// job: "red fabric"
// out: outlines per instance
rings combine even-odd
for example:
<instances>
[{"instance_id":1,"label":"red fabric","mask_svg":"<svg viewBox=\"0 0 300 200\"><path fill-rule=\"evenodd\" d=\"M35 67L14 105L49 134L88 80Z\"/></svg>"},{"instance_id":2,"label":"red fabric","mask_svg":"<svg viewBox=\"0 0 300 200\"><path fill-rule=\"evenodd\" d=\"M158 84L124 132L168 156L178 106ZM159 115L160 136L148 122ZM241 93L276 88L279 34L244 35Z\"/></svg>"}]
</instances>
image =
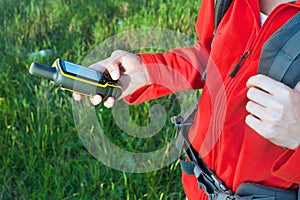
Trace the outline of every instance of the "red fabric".
<instances>
[{"instance_id":1,"label":"red fabric","mask_svg":"<svg viewBox=\"0 0 300 200\"><path fill-rule=\"evenodd\" d=\"M253 182L280 188L295 189L300 183L300 149L293 151L284 149L273 144L259 135L245 124L245 119L247 112L245 108L247 101L246 94L247 90L246 83L249 78L257 73L257 68L262 46L272 33L299 11L300 5L299 1L295 4L283 4L274 9L262 27L260 26L259 6L257 0L234 0L220 24L215 36L213 34L214 27L213 20L213 0L203 0L196 24L196 29L199 39L196 47L174 50L164 54L160 53L154 54L140 54L149 72L153 84L137 91L131 97L127 97L128 103L137 103L182 90L194 88L204 88L200 101L198 111L190 135L193 147L203 156L206 163L226 185L230 189L235 191L242 182ZM182 180L186 194L189 200L196 199L207 199L206 195L199 189L194 176L183 174ZM209 61L207 72L207 79L205 84L201 81L202 65L198 63L207 63L205 52L209 53L216 66ZM249 55L241 64L240 68L235 77L231 78L230 73L243 54L249 50ZM179 72L183 78L173 71Z\"/></svg>"}]
</instances>

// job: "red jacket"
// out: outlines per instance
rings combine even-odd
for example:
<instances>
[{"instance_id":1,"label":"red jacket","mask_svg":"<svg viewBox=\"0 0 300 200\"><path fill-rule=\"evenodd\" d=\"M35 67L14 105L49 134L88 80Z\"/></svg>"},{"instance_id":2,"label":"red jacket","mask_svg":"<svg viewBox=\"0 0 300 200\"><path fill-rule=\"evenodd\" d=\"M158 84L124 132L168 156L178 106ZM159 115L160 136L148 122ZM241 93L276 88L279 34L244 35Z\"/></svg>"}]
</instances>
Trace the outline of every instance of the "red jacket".
<instances>
[{"instance_id":1,"label":"red jacket","mask_svg":"<svg viewBox=\"0 0 300 200\"><path fill-rule=\"evenodd\" d=\"M198 110L190 135L193 147L203 156L206 163L226 185L230 189L235 191L242 182L253 182L280 188L295 189L300 183L300 149L294 150L286 150L273 144L259 135L245 124L245 118L248 113L245 108L247 101L246 95L247 91L246 83L249 78L257 73L257 67L263 43L284 23L298 12L300 7L300 1L295 4L283 4L274 9L262 27L260 21L259 5L257 0L234 0L220 24L215 36L214 33L213 0L203 0L196 24L196 29L199 39L196 46L183 49L175 49L166 53L146 54L140 55L147 67L153 84L142 88L136 92L128 99L130 103L138 103L185 89L196 88L203 88ZM186 194L189 199L207 199L206 195L199 189L195 177L183 174L183 183ZM202 67L201 63L206 63L205 50L209 53L218 68L208 67L207 72L207 78L205 84L201 79ZM249 53L242 62L239 69L234 78L230 77L231 71L245 52ZM185 77L190 85L179 76Z\"/></svg>"}]
</instances>

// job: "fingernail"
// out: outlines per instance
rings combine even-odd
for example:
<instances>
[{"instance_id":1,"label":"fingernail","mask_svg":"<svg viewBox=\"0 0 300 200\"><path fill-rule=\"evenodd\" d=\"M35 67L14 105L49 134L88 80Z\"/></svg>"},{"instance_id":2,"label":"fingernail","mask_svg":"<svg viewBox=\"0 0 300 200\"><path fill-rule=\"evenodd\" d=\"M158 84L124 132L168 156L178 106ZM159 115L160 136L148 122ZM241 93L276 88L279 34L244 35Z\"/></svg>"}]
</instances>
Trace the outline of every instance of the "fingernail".
<instances>
[{"instance_id":1,"label":"fingernail","mask_svg":"<svg viewBox=\"0 0 300 200\"><path fill-rule=\"evenodd\" d=\"M81 100L81 96L79 94L73 93L73 99L76 101L80 101Z\"/></svg>"},{"instance_id":2,"label":"fingernail","mask_svg":"<svg viewBox=\"0 0 300 200\"><path fill-rule=\"evenodd\" d=\"M104 102L104 106L108 108L112 108L114 104L114 99L110 98L109 98Z\"/></svg>"},{"instance_id":3,"label":"fingernail","mask_svg":"<svg viewBox=\"0 0 300 200\"><path fill-rule=\"evenodd\" d=\"M97 105L100 104L101 100L102 102L102 99L100 95L96 95L90 98L91 102L93 105Z\"/></svg>"},{"instance_id":4,"label":"fingernail","mask_svg":"<svg viewBox=\"0 0 300 200\"><path fill-rule=\"evenodd\" d=\"M114 71L113 70L110 74L111 78L114 80L118 80L119 79L118 74L118 72Z\"/></svg>"}]
</instances>

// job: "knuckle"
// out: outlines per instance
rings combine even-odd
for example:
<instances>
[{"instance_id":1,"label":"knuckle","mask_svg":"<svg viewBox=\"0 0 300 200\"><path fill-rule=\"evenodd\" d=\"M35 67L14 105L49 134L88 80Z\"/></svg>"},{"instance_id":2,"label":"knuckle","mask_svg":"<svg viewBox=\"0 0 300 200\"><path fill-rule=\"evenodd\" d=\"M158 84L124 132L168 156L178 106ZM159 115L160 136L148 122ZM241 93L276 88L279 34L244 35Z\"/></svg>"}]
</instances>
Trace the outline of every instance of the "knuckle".
<instances>
[{"instance_id":1,"label":"knuckle","mask_svg":"<svg viewBox=\"0 0 300 200\"><path fill-rule=\"evenodd\" d=\"M284 116L285 112L285 108L284 104L276 103L275 104L276 112L275 109L272 115L272 119L274 123L277 123L281 121Z\"/></svg>"},{"instance_id":2,"label":"knuckle","mask_svg":"<svg viewBox=\"0 0 300 200\"><path fill-rule=\"evenodd\" d=\"M276 130L275 126L273 124L269 124L265 126L264 130L264 134L263 134L265 138L270 139L274 138L274 133L275 135Z\"/></svg>"},{"instance_id":3,"label":"knuckle","mask_svg":"<svg viewBox=\"0 0 300 200\"><path fill-rule=\"evenodd\" d=\"M280 118L279 115L275 115L277 114L270 116L270 121L268 123L270 124L266 127L267 129L268 130L269 130L273 132L274 130L275 132L276 127L279 123L280 122Z\"/></svg>"},{"instance_id":4,"label":"knuckle","mask_svg":"<svg viewBox=\"0 0 300 200\"><path fill-rule=\"evenodd\" d=\"M259 92L257 88L250 88L247 94L248 99L252 100L256 100L259 99Z\"/></svg>"},{"instance_id":5,"label":"knuckle","mask_svg":"<svg viewBox=\"0 0 300 200\"><path fill-rule=\"evenodd\" d=\"M246 105L246 109L249 113L250 112L252 111L253 104L250 100Z\"/></svg>"},{"instance_id":6,"label":"knuckle","mask_svg":"<svg viewBox=\"0 0 300 200\"><path fill-rule=\"evenodd\" d=\"M264 76L263 74L257 74L255 77L254 81L258 84L263 80Z\"/></svg>"},{"instance_id":7,"label":"knuckle","mask_svg":"<svg viewBox=\"0 0 300 200\"><path fill-rule=\"evenodd\" d=\"M260 80L263 76L262 74L257 74L256 76L256 80Z\"/></svg>"},{"instance_id":8,"label":"knuckle","mask_svg":"<svg viewBox=\"0 0 300 200\"><path fill-rule=\"evenodd\" d=\"M115 59L119 59L128 52L124 51L125 50L116 50L112 52L111 57Z\"/></svg>"},{"instance_id":9,"label":"knuckle","mask_svg":"<svg viewBox=\"0 0 300 200\"><path fill-rule=\"evenodd\" d=\"M123 51L124 50L114 50L111 55L112 55L112 56L121 54Z\"/></svg>"},{"instance_id":10,"label":"knuckle","mask_svg":"<svg viewBox=\"0 0 300 200\"><path fill-rule=\"evenodd\" d=\"M253 96L254 88L252 87L250 88L249 89L247 93L247 96L250 100Z\"/></svg>"},{"instance_id":11,"label":"knuckle","mask_svg":"<svg viewBox=\"0 0 300 200\"><path fill-rule=\"evenodd\" d=\"M284 98L286 98L291 99L293 95L293 91L290 89L286 89L282 91L281 94Z\"/></svg>"}]
</instances>

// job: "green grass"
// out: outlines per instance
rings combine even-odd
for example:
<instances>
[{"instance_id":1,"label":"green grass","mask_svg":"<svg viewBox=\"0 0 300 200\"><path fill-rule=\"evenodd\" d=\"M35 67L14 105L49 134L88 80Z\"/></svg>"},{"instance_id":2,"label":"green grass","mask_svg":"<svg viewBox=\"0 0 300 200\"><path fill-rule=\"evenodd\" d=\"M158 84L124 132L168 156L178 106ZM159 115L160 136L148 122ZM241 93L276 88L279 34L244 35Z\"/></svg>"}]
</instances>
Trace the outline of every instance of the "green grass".
<instances>
[{"instance_id":1,"label":"green grass","mask_svg":"<svg viewBox=\"0 0 300 200\"><path fill-rule=\"evenodd\" d=\"M0 0L0 7L0 148L0 199L174 199L183 199L184 195L181 183L180 168L178 163L174 162L160 170L147 173L128 173L112 169L102 164L90 154L80 140L73 120L71 93L60 90L46 81L29 75L28 71L30 63L35 61L51 65L56 56L77 63L81 63L89 52L105 39L118 33L135 28L146 27L157 27L177 30L195 39L194 25L200 2L190 1L157 0L153 1L125 0L59 0L51 1L25 0L21 1L13 0ZM174 134L174 129L169 122L154 139L137 139L123 133L116 127L105 127L120 133L120 137L113 137L109 138L115 143L130 151L146 151L165 145ZM167 107L168 117L176 114L176 109L173 105L173 95L136 106L130 106L132 118L137 124L147 125L149 108L152 104L158 103ZM112 124L111 110L98 106L98 110L102 110L99 117L103 124ZM55 52L44 57L28 57L29 53L38 51L49 48Z\"/></svg>"}]
</instances>

